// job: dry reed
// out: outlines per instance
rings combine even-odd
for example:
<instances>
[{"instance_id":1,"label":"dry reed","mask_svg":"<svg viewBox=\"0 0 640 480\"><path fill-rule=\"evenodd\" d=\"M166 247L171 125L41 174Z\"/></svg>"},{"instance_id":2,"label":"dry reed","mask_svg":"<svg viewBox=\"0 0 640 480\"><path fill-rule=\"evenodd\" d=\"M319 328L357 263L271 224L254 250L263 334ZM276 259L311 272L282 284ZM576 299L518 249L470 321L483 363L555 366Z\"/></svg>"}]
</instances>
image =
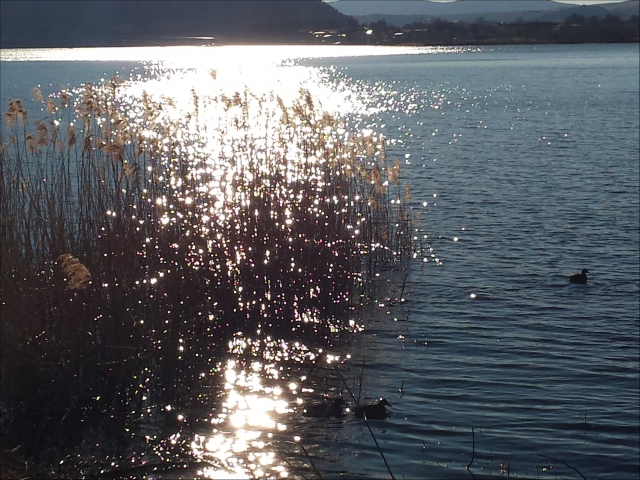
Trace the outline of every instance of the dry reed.
<instances>
[{"instance_id":1,"label":"dry reed","mask_svg":"<svg viewBox=\"0 0 640 480\"><path fill-rule=\"evenodd\" d=\"M373 135L344 135L345 124L320 110L306 90L292 106L243 92L230 97L202 98L193 92L193 109L185 118L168 120L159 104L146 94L140 99L126 99L114 79L101 87L87 84L77 96L62 89L57 104L34 89L34 97L50 115L30 126L22 101L9 99L0 151L0 265L2 404L8 406L8 421L3 430L3 449L19 446L23 459L34 460L47 445L72 446L88 431L121 431L133 413L156 401L187 401L200 379L198 372L216 367L235 331L259 332L329 341L337 331L349 328L344 315L364 299L374 295L376 273L405 263L415 245L407 192L398 188L399 164L387 167L384 138ZM224 105L212 128L198 120L218 105ZM140 105L136 120L124 121Z\"/></svg>"}]
</instances>

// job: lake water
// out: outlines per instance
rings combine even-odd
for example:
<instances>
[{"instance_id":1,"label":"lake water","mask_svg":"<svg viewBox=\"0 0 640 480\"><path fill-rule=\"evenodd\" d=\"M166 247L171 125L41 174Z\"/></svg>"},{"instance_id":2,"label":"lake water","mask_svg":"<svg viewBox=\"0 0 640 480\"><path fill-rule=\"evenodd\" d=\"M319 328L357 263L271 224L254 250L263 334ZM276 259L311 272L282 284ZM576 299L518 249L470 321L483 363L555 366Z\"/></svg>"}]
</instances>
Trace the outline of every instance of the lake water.
<instances>
[{"instance_id":1,"label":"lake water","mask_svg":"<svg viewBox=\"0 0 640 480\"><path fill-rule=\"evenodd\" d=\"M168 65L174 71L203 65L216 69L220 89L271 89L285 96L296 85L307 85L328 109L350 118L352 124L384 133L388 142L387 155L402 160L401 179L410 185L414 210L419 211L435 257L413 267L401 305L383 306L384 300L358 312L366 328L334 348L349 359L339 365L348 385L355 386L362 377L362 398L371 401L383 396L393 405L391 418L368 422L388 465L388 470L365 423L350 415L336 420L308 420L293 412L282 416L282 444L298 436L325 479L346 476L413 478L517 477L532 478L579 478L570 465L587 478L636 479L639 473L639 285L639 97L638 44L626 45L517 46L447 49L332 48L314 50L311 59L305 51L240 49L145 50L111 49L97 62L93 51L2 51L1 98L30 98L30 88L39 83L47 94L62 84L75 86L119 73L147 85L162 84ZM590 271L587 285L569 285L566 276L585 267ZM172 86L176 97L199 81L188 75ZM315 394L335 394L340 384L314 385Z\"/></svg>"}]
</instances>

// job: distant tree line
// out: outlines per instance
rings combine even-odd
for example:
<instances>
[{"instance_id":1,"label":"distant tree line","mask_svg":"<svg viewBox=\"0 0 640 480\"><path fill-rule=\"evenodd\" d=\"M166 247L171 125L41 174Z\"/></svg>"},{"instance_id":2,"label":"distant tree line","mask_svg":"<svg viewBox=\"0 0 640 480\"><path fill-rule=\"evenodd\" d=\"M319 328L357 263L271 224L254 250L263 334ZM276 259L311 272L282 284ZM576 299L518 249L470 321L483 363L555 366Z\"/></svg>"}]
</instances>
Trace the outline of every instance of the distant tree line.
<instances>
[{"instance_id":1,"label":"distant tree line","mask_svg":"<svg viewBox=\"0 0 640 480\"><path fill-rule=\"evenodd\" d=\"M474 22L455 22L438 19L432 22L415 22L399 28L388 24L383 20L362 25L357 34L350 36L349 43L386 44L443 45L507 44L532 44L611 43L629 43L638 42L640 38L639 16L635 15L626 20L614 15L608 15L603 18L572 14L563 23L549 22L531 22L519 21L511 23L486 22L481 16Z\"/></svg>"}]
</instances>

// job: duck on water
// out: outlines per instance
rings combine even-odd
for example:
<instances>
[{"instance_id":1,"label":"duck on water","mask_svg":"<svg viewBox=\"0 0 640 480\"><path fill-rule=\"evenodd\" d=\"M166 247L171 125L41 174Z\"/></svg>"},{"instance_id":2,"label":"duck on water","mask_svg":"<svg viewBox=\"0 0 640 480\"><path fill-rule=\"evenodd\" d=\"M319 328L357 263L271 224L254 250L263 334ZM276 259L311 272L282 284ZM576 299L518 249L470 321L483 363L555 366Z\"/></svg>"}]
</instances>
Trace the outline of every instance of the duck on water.
<instances>
[{"instance_id":1,"label":"duck on water","mask_svg":"<svg viewBox=\"0 0 640 480\"><path fill-rule=\"evenodd\" d=\"M587 269L583 269L580 273L576 273L568 277L569 282L571 283L578 284L586 284L587 282L587 275L585 274L589 273Z\"/></svg>"},{"instance_id":2,"label":"duck on water","mask_svg":"<svg viewBox=\"0 0 640 480\"><path fill-rule=\"evenodd\" d=\"M323 403L310 405L306 406L303 412L304 416L318 418L339 417L343 415L343 407L346 403L343 398L338 397L331 403Z\"/></svg>"},{"instance_id":3,"label":"duck on water","mask_svg":"<svg viewBox=\"0 0 640 480\"><path fill-rule=\"evenodd\" d=\"M355 407L354 410L355 416L358 418L366 418L367 420L374 419L384 420L389 414L384 406L393 406L385 399L380 399L377 403L373 404L369 404Z\"/></svg>"}]
</instances>

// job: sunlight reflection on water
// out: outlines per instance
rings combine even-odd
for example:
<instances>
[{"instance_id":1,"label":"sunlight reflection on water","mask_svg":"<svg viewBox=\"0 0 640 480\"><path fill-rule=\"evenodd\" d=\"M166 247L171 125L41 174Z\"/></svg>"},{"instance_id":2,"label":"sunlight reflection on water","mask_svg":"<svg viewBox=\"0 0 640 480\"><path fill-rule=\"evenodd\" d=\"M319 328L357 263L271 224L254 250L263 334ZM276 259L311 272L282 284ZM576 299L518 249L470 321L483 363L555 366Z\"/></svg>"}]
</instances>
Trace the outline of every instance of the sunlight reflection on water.
<instances>
[{"instance_id":1,"label":"sunlight reflection on water","mask_svg":"<svg viewBox=\"0 0 640 480\"><path fill-rule=\"evenodd\" d=\"M213 427L210 434L196 434L191 444L193 458L209 464L221 464L224 468L205 467L199 473L207 478L285 478L291 474L292 462L283 455L283 442L291 445L290 450L300 439L295 430L289 434L289 415L296 415L301 405L305 403L305 393L313 392L312 388L298 388L307 383L307 375L288 373L300 369L306 362L313 364L322 357L323 349L315 349L315 354L301 342L274 341L268 337L262 341L247 339L239 332L230 343L230 352L237 355L236 359L228 359L222 368L224 383L219 413L209 421ZM340 360L339 356L330 355L325 353L327 364Z\"/></svg>"},{"instance_id":2,"label":"sunlight reflection on water","mask_svg":"<svg viewBox=\"0 0 640 480\"><path fill-rule=\"evenodd\" d=\"M194 63L209 68L214 64L254 66L259 65L278 65L287 60L303 58L331 58L433 53L453 53L469 51L470 47L397 47L359 46L277 45L279 46L259 45L260 46L212 46L196 47L192 46L146 47L75 48L35 49L3 49L0 54L0 61L113 61L117 60L128 61L162 61L174 66L180 66L186 68L194 68Z\"/></svg>"},{"instance_id":3,"label":"sunlight reflection on water","mask_svg":"<svg viewBox=\"0 0 640 480\"><path fill-rule=\"evenodd\" d=\"M169 95L188 100L190 89L195 88L200 93L233 93L249 87L255 94L265 94L275 92L284 99L296 95L300 87L321 89L323 106L330 112L346 113L362 106L345 103L345 98L339 98L317 79L318 70L294 66L299 59L337 58L397 55L442 54L464 53L476 50L469 47L391 47L369 46L319 46L315 45L299 46L210 46L134 47L38 49L0 49L0 61L28 62L33 61L62 62L112 62L117 61L145 63L154 81L139 75L130 82L131 94L141 93L141 89L161 95Z\"/></svg>"},{"instance_id":4,"label":"sunlight reflection on water","mask_svg":"<svg viewBox=\"0 0 640 480\"><path fill-rule=\"evenodd\" d=\"M170 187L150 200L156 205L160 223L166 228L183 228L186 233L206 238L209 254L221 250L231 254L226 261L228 271L239 279L241 269L256 267L268 272L286 246L268 239L275 234L263 225L275 223L274 228L284 231L287 243L310 240L304 232L296 233L301 209L320 219L324 215L317 205L325 200L320 196L306 207L309 189L321 191L326 187L321 166L325 159L305 150L310 144L288 129L285 105L291 105L300 95L300 89L305 88L323 99L323 107L344 113L359 108L333 92L317 92L321 87L313 78L308 68L287 67L287 75L278 75L276 61L263 58L249 72L233 68L211 70L201 64L198 69L156 66L153 77L123 84L122 97L132 110L122 113L145 129L148 141L166 138L166 132L158 137L156 125L179 125L170 137L188 146L181 160L160 153L157 159L165 164L165 177L158 178ZM228 353L237 357L227 361L222 368L224 380L217 416L211 419L212 432L195 434L190 451L195 459L222 465L223 469L205 466L200 473L209 478L287 477L291 468L277 452L283 448L275 442L291 442L287 434L287 414L296 412L289 405L290 401L297 406L304 401L299 397L285 398L281 383L303 382L304 378L282 374L289 362L314 363L323 350L313 352L304 344L265 336L259 320L254 340L239 331L228 344ZM278 290L279 279L272 273L255 279L266 284L266 290L233 280L238 311L256 312L253 306L257 301L263 324L277 323L272 315L281 316L283 309L277 305L291 303L296 309L297 297L286 299ZM325 132L326 146L334 149L335 159L341 159L340 140L328 123ZM310 271L307 286L304 278L292 281L310 289L312 298L321 292ZM298 312L293 320L306 324L323 323L316 315ZM194 248L190 266L197 270L207 263L201 257L207 253ZM295 275L314 266L301 264L292 255L289 271ZM225 230L230 228L234 232L244 231L251 239L234 236L233 242ZM239 209L253 212L254 219L238 217ZM198 231L190 231L194 215L200 220ZM269 208L260 203L266 199L277 204ZM342 326L330 325L331 331L340 331ZM297 392L283 389L289 397ZM266 235L264 242L257 240L260 234ZM324 238L326 245L331 246L331 238ZM335 291L337 302L343 293ZM150 118L149 109L157 112Z\"/></svg>"}]
</instances>

